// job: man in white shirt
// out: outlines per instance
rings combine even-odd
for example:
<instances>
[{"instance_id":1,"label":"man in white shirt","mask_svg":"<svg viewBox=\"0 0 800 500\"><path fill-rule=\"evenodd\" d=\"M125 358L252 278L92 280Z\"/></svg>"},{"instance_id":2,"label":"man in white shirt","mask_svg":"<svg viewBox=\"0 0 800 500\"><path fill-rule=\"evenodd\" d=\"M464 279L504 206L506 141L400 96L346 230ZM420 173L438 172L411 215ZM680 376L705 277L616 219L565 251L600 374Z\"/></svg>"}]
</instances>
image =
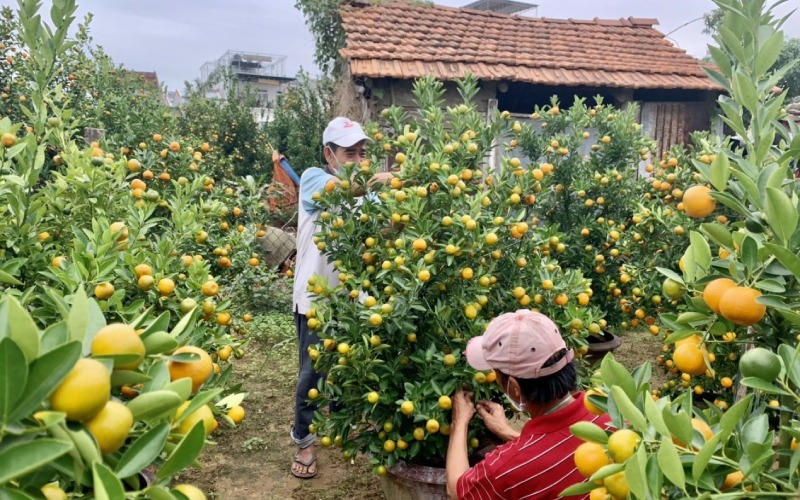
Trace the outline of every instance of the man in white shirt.
<instances>
[{"instance_id":1,"label":"man in white shirt","mask_svg":"<svg viewBox=\"0 0 800 500\"><path fill-rule=\"evenodd\" d=\"M308 346L318 343L319 339L315 333L308 330L306 313L311 309L312 298L307 290L308 280L316 274L335 284L334 268L325 255L319 251L313 241L313 236L318 231L317 222L322 209L312 198L313 192L323 193L328 182L332 181L338 184L342 180L336 175L344 164L351 162L359 163L366 158L366 143L368 139L360 124L343 117L337 117L330 122L323 133L323 153L328 165L321 167L312 167L303 172L301 177L298 210L297 257L293 295L294 315L298 337L300 366L296 395L295 423L291 433L292 438L299 449L293 460L291 471L298 478L312 478L317 472L315 445L316 435L308 432L317 406L308 403L308 390L316 388L319 380L324 374L315 372L308 351ZM374 175L370 182L386 183L394 176L390 171ZM356 196L365 194L365 187L352 185L350 192Z\"/></svg>"}]
</instances>

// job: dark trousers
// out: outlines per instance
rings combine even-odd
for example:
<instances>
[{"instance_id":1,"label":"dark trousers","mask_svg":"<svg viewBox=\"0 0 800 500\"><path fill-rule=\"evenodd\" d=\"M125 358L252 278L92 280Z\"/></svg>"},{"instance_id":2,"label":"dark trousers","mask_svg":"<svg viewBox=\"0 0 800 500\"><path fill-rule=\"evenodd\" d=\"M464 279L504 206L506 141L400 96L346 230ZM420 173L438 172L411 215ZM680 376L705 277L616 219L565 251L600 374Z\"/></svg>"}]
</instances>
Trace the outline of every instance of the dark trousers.
<instances>
[{"instance_id":1,"label":"dark trousers","mask_svg":"<svg viewBox=\"0 0 800 500\"><path fill-rule=\"evenodd\" d=\"M309 390L317 387L319 379L324 379L325 374L314 371L313 363L308 354L308 347L319 342L318 334L309 331L306 315L298 313L295 309L294 318L298 338L299 360L299 375L296 389L295 420L292 436L293 440L303 448L313 443L314 438L310 437L309 426L312 422L314 414L317 409L316 405L307 401Z\"/></svg>"}]
</instances>

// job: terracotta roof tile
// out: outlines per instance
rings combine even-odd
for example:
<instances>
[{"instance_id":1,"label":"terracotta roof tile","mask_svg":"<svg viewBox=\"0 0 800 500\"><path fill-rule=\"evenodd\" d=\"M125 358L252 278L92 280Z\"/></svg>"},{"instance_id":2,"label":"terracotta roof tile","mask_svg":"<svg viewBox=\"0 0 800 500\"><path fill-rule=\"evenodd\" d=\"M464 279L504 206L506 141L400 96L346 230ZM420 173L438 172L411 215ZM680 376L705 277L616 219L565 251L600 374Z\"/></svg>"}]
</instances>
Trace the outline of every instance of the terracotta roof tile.
<instances>
[{"instance_id":1,"label":"terracotta roof tile","mask_svg":"<svg viewBox=\"0 0 800 500\"><path fill-rule=\"evenodd\" d=\"M456 78L468 71L485 80L507 79L548 85L599 86L651 89L660 88L722 90L719 86L705 75L699 61L672 45L653 25L659 22L655 19L629 18L616 20L596 18L589 20L530 18L466 9L395 2L379 5L368 5L352 1L340 8L347 43L341 54L348 59L353 76L415 78L431 73L442 79Z\"/></svg>"}]
</instances>

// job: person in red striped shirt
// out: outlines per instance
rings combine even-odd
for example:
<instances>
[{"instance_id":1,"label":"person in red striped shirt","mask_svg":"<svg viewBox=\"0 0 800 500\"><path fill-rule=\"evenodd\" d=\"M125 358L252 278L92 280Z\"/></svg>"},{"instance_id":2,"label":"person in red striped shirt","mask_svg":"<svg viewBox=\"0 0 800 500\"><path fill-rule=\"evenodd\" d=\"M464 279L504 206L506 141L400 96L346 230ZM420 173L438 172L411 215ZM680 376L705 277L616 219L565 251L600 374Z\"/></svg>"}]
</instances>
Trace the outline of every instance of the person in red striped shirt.
<instances>
[{"instance_id":1,"label":"person in red striped shirt","mask_svg":"<svg viewBox=\"0 0 800 500\"><path fill-rule=\"evenodd\" d=\"M567 487L584 480L574 465L574 451L583 442L570 433L569 427L579 421L590 421L607 428L609 417L592 415L583 405L583 392L576 392L577 376L572 350L568 350L557 326L543 314L525 309L501 315L490 322L484 335L469 340L465 353L467 361L476 370L495 370L497 382L514 408L529 415L530 419L519 433L511 428L501 405L490 401L473 402L471 393L459 390L453 397L451 429L446 459L447 492L449 497L468 500L513 499L549 500L558 498L559 493ZM488 429L506 442L498 447L473 467L469 466L467 444L468 425L476 410Z\"/></svg>"}]
</instances>

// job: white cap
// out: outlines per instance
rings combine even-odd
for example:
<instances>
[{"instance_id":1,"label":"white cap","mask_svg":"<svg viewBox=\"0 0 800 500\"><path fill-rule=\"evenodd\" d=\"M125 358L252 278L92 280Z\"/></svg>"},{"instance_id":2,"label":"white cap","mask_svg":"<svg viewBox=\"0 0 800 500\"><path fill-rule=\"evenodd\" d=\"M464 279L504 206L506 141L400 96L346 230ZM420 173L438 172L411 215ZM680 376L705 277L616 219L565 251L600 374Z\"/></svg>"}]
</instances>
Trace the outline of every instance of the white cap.
<instances>
[{"instance_id":1,"label":"white cap","mask_svg":"<svg viewBox=\"0 0 800 500\"><path fill-rule=\"evenodd\" d=\"M344 117L337 117L330 121L323 133L323 144L327 144L332 143L341 147L349 147L368 138L359 123Z\"/></svg>"}]
</instances>

